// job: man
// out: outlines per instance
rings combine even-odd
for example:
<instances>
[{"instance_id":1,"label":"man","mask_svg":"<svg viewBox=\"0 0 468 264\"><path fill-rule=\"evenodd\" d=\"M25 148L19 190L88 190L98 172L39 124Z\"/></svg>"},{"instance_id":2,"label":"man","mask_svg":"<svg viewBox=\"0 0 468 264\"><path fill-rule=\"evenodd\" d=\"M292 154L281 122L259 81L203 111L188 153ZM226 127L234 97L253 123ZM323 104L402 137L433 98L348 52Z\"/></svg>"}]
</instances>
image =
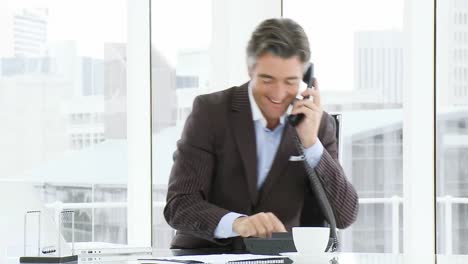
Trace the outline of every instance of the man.
<instances>
[{"instance_id":1,"label":"man","mask_svg":"<svg viewBox=\"0 0 468 264\"><path fill-rule=\"evenodd\" d=\"M301 26L289 19L268 19L261 23L253 33L247 47L247 61L250 81L241 86L210 94L198 96L194 101L192 112L187 120L175 154L175 160L169 182L167 202L164 212L167 222L178 231L172 242L172 248L200 248L223 247L242 250L242 237L269 237L272 233L289 231L295 226L322 226L325 220L312 189L303 162L312 167L324 188L333 210L338 228L345 228L355 221L358 209L358 198L353 186L347 181L341 166L338 162L334 123L330 116L321 110L319 90L308 89L300 94L314 100L298 100L291 106L298 93L305 67L310 58L308 38ZM295 128L287 122L287 108L292 108L291 114L305 114L304 120ZM305 161L298 161L290 158L300 155L293 139L297 133L304 149Z\"/></svg>"}]
</instances>

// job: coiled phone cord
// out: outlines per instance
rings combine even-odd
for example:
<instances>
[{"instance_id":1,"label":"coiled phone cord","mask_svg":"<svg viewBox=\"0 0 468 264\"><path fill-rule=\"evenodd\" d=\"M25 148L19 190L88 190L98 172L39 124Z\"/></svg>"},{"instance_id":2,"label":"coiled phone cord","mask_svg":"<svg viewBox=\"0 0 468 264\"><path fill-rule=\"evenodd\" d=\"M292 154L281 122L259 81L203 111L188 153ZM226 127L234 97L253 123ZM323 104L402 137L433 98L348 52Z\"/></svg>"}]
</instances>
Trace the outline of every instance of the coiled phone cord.
<instances>
[{"instance_id":1,"label":"coiled phone cord","mask_svg":"<svg viewBox=\"0 0 468 264\"><path fill-rule=\"evenodd\" d=\"M303 163L305 167L307 174L312 186L313 190L317 197L318 202L321 208L324 215L330 226L330 230L329 239L325 252L334 252L338 249L339 243L336 230L336 220L331 206L324 189L315 171L313 170L305 159L304 148L300 140L296 130L295 129L294 141L299 153L303 158Z\"/></svg>"}]
</instances>

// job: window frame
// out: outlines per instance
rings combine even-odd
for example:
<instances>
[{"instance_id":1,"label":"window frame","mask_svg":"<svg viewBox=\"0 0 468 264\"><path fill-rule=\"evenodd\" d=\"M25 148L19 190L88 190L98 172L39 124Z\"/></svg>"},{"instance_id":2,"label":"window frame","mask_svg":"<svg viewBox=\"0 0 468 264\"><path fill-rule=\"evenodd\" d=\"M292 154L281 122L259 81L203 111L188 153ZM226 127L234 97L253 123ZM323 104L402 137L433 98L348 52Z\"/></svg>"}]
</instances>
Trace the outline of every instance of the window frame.
<instances>
[{"instance_id":1,"label":"window frame","mask_svg":"<svg viewBox=\"0 0 468 264\"><path fill-rule=\"evenodd\" d=\"M132 247L146 247L151 248L152 244L152 182L151 115L151 52L150 48L151 42L150 0L127 0L128 12L127 43L127 131L128 156L127 215L128 245Z\"/></svg>"},{"instance_id":2,"label":"window frame","mask_svg":"<svg viewBox=\"0 0 468 264\"><path fill-rule=\"evenodd\" d=\"M435 123L436 116L435 99L435 11L435 1L419 0L405 0L405 30L407 46L405 59L408 73L404 80L403 99L403 195L404 253L413 256L418 255L417 262L433 261L436 253L435 230L435 209L436 205L435 196Z\"/></svg>"}]
</instances>

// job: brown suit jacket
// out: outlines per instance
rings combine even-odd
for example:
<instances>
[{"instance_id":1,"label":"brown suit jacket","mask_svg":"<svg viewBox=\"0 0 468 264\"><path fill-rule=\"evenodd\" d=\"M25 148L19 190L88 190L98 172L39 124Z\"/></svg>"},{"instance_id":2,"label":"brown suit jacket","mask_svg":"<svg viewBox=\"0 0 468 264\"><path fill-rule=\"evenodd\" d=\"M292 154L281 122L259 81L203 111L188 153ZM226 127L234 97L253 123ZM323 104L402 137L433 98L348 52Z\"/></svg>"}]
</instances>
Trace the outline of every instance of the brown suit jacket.
<instances>
[{"instance_id":1,"label":"brown suit jacket","mask_svg":"<svg viewBox=\"0 0 468 264\"><path fill-rule=\"evenodd\" d=\"M260 212L272 212L282 221L288 230L295 226L323 226L324 219L310 186L303 162L289 161L289 157L298 154L293 142L294 128L286 124L280 144L269 173L261 189L257 191L257 164L255 134L248 94L248 83L241 86L210 94L198 96L194 101L192 112L186 122L181 138L178 142L168 186L167 203L164 212L167 222L178 231L172 242L172 248L195 248L226 247L241 249L243 244L240 238L214 239L214 231L222 217L230 211L250 215ZM348 182L338 161L334 122L330 116L324 112L318 135L325 149L315 171L323 185L334 211L338 228L345 228L355 221L358 209L358 198L353 186Z\"/></svg>"}]
</instances>

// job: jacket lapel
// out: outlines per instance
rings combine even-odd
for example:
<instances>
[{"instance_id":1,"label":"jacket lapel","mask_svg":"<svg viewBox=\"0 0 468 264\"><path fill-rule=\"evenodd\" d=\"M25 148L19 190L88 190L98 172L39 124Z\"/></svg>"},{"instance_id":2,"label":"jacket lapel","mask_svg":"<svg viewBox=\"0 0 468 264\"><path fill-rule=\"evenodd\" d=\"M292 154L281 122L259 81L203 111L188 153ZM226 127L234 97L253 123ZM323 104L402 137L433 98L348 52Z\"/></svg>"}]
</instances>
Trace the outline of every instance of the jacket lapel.
<instances>
[{"instance_id":1,"label":"jacket lapel","mask_svg":"<svg viewBox=\"0 0 468 264\"><path fill-rule=\"evenodd\" d=\"M251 109L248 94L248 82L240 87L234 89L232 99L232 130L243 161L248 188L252 203L255 204L258 198L257 183L257 162L256 140L254 126L252 119Z\"/></svg>"},{"instance_id":2,"label":"jacket lapel","mask_svg":"<svg viewBox=\"0 0 468 264\"><path fill-rule=\"evenodd\" d=\"M283 175L284 170L288 163L291 155L299 155L294 143L295 128L286 123L283 133L282 138L275 157L267 177L260 191L260 195L259 199L260 203L267 198L268 194L273 187L276 180Z\"/></svg>"}]
</instances>

